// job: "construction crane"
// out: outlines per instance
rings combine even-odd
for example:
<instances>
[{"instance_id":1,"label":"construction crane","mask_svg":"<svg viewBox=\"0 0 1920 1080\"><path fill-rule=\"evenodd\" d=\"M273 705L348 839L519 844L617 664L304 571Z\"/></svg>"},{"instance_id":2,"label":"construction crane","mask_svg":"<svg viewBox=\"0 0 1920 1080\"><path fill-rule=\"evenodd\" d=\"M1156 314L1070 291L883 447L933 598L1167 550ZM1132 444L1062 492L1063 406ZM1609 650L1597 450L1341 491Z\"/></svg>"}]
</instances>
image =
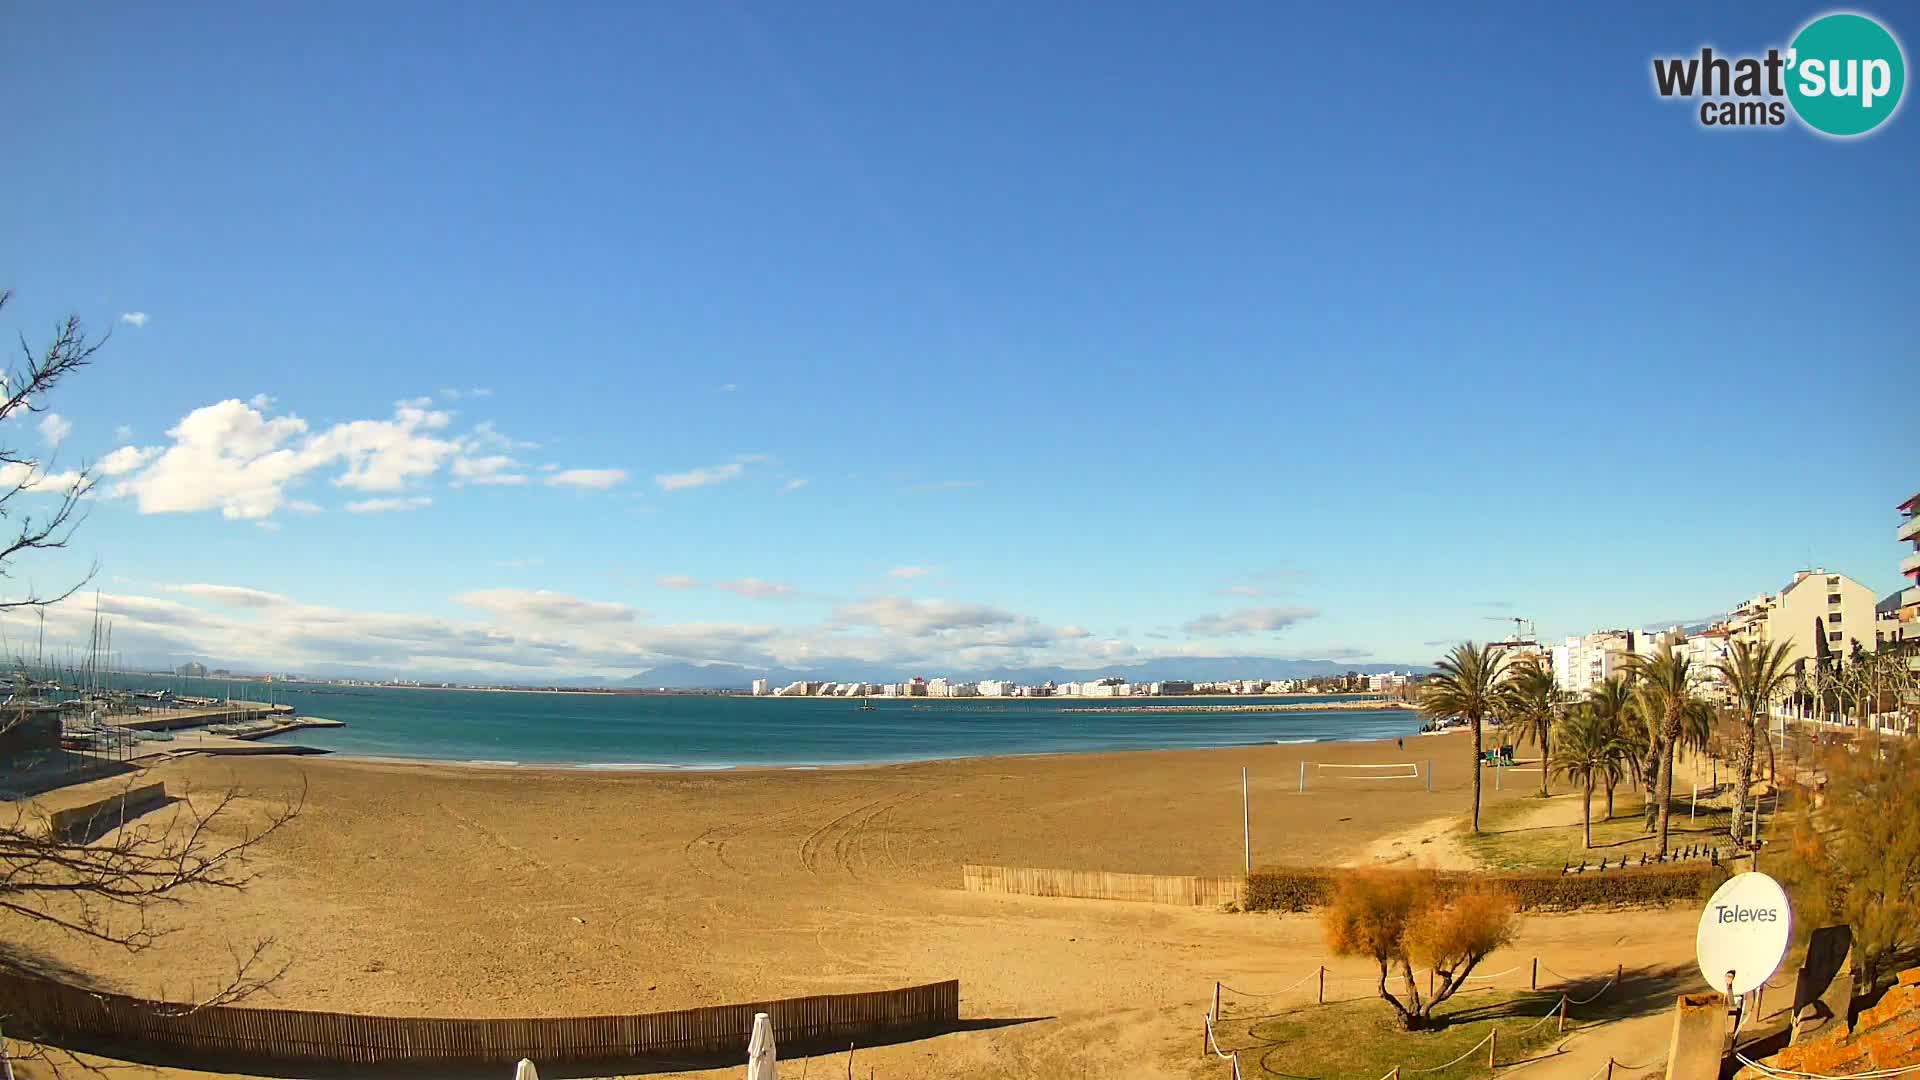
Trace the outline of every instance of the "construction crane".
<instances>
[{"instance_id":1,"label":"construction crane","mask_svg":"<svg viewBox=\"0 0 1920 1080\"><path fill-rule=\"evenodd\" d=\"M1534 620L1518 617L1485 616L1491 621L1509 622L1513 623L1513 635L1506 644L1537 644Z\"/></svg>"}]
</instances>

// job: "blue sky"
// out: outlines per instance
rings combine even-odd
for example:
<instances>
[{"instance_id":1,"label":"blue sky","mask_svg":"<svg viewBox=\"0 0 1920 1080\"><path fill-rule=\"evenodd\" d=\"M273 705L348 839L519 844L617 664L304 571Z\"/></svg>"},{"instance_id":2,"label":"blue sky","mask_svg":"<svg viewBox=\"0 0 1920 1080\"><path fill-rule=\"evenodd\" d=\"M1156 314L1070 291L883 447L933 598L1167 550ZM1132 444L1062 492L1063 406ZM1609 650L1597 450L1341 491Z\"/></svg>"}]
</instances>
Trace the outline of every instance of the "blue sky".
<instances>
[{"instance_id":1,"label":"blue sky","mask_svg":"<svg viewBox=\"0 0 1920 1080\"><path fill-rule=\"evenodd\" d=\"M1819 7L1792 5L1284 9L1278 5L612 5L540 11L476 6L38 5L12 11L0 50L10 167L0 174L0 286L16 290L2 329L34 339L69 310L113 335L98 362L43 404L71 427L55 449L37 417L9 421L0 440L61 470L108 463L73 549L10 566L9 588L58 585L93 561L128 656L324 670L622 673L667 660L940 666L1121 661L1175 652L1428 662L1446 640L1500 633L1499 616L1526 615L1546 634L1705 615L1780 584L1809 559L1886 592L1897 586L1894 504L1920 487L1910 405L1920 320L1912 301L1920 130L1909 106L1872 137L1840 143L1800 129L1714 132L1651 90L1651 57L1782 45Z\"/></svg>"}]
</instances>

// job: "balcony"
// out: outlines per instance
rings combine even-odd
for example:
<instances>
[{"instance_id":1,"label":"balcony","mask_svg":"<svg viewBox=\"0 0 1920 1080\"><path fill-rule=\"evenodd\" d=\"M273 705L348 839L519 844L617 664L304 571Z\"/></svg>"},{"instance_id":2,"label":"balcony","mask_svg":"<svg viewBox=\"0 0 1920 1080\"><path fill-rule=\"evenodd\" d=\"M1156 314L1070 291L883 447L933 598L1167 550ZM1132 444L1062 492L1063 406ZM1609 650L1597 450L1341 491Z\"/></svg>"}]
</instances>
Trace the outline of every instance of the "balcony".
<instances>
[{"instance_id":1,"label":"balcony","mask_svg":"<svg viewBox=\"0 0 1920 1080\"><path fill-rule=\"evenodd\" d=\"M1913 541L1920 538L1920 514L1915 514L1902 523L1897 532L1897 541L1902 542Z\"/></svg>"},{"instance_id":2,"label":"balcony","mask_svg":"<svg viewBox=\"0 0 1920 1080\"><path fill-rule=\"evenodd\" d=\"M1920 551L1916 551L1900 562L1900 573L1904 576L1911 578L1920 574Z\"/></svg>"}]
</instances>

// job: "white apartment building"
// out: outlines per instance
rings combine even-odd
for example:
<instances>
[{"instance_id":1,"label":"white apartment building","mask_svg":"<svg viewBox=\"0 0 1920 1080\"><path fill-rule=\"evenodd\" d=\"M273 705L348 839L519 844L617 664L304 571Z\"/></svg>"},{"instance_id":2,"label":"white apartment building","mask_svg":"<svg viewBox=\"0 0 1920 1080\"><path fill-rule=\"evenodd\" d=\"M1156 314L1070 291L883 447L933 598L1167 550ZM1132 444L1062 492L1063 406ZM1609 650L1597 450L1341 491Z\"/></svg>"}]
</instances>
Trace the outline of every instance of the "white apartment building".
<instances>
[{"instance_id":1,"label":"white apartment building","mask_svg":"<svg viewBox=\"0 0 1920 1080\"><path fill-rule=\"evenodd\" d=\"M1900 632L1902 640L1920 638L1920 493L1916 493L1897 507L1903 519L1896 533L1897 541L1911 544L1913 550L1899 564L1900 574L1912 581L1912 587L1904 588L1900 593L1896 617L1901 624Z\"/></svg>"},{"instance_id":2,"label":"white apartment building","mask_svg":"<svg viewBox=\"0 0 1920 1080\"><path fill-rule=\"evenodd\" d=\"M1565 642L1552 648L1550 660L1556 688L1566 695L1583 697L1615 674L1623 674L1627 667L1627 658L1635 652L1635 633L1624 630L1609 630L1565 638Z\"/></svg>"},{"instance_id":3,"label":"white apartment building","mask_svg":"<svg viewBox=\"0 0 1920 1080\"><path fill-rule=\"evenodd\" d=\"M769 692L769 680L763 678L752 680L751 687L752 696L767 696Z\"/></svg>"},{"instance_id":4,"label":"white apartment building","mask_svg":"<svg viewBox=\"0 0 1920 1080\"><path fill-rule=\"evenodd\" d=\"M1004 680L983 680L978 683L978 695L984 697L1003 697L1012 695L1016 686L1010 681Z\"/></svg>"}]
</instances>

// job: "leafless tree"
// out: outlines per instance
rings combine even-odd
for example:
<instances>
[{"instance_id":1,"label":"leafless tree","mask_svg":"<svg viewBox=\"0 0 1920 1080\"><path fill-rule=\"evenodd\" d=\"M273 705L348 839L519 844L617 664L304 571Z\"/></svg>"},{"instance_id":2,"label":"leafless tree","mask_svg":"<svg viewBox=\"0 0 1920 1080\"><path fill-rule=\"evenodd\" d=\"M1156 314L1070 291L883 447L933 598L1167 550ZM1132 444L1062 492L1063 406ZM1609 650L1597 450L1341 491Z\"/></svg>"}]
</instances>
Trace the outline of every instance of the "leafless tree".
<instances>
[{"instance_id":1,"label":"leafless tree","mask_svg":"<svg viewBox=\"0 0 1920 1080\"><path fill-rule=\"evenodd\" d=\"M49 476L42 462L31 454L0 445L0 519L10 524L11 538L0 532L0 579L11 578L14 561L24 553L65 548L82 518L81 503L94 484L90 469L83 466L67 476ZM0 426L9 418L43 411L46 396L65 378L89 364L107 338L90 339L77 316L69 316L55 328L51 343L39 349L20 336L21 360L5 372L0 390ZM0 613L18 608L42 608L59 603L86 585L94 575L91 571L55 596L42 596L30 586L24 595L0 597ZM54 497L52 505L36 511L21 498L30 494ZM0 312L12 299L11 290L0 290Z\"/></svg>"},{"instance_id":2,"label":"leafless tree","mask_svg":"<svg viewBox=\"0 0 1920 1080\"><path fill-rule=\"evenodd\" d=\"M152 948L170 929L156 917L202 893L243 890L254 880L245 856L299 814L306 794L269 806L263 818L257 817L238 786L200 797L188 791L172 802L172 811L128 821L119 810L104 812L99 820L54 826L53 819L33 803L17 803L0 820L0 954L6 954L6 923L19 919L136 953ZM0 446L0 571L0 580L11 580L24 555L65 547L84 517L82 501L94 485L87 466L55 476L32 454ZM50 343L38 349L21 339L22 360L0 375L0 432L8 418L43 411L47 397L63 380L90 363L106 339L90 338L77 316L56 325ZM193 1010L234 1003L269 986L286 968L274 965L271 938L232 951L232 972L209 991L168 1008ZM0 593L0 615L15 609L46 609L72 596L94 576L92 571L57 594L42 595L30 586L19 596ZM19 707L0 714L0 736L27 719L29 694L20 692ZM7 1048L15 1059L37 1057L58 1069L47 1048L16 1043ZM35 1032L7 1023L9 1036L31 1038ZM11 300L11 292L0 291L0 309ZM9 766L0 750L0 770Z\"/></svg>"}]
</instances>

